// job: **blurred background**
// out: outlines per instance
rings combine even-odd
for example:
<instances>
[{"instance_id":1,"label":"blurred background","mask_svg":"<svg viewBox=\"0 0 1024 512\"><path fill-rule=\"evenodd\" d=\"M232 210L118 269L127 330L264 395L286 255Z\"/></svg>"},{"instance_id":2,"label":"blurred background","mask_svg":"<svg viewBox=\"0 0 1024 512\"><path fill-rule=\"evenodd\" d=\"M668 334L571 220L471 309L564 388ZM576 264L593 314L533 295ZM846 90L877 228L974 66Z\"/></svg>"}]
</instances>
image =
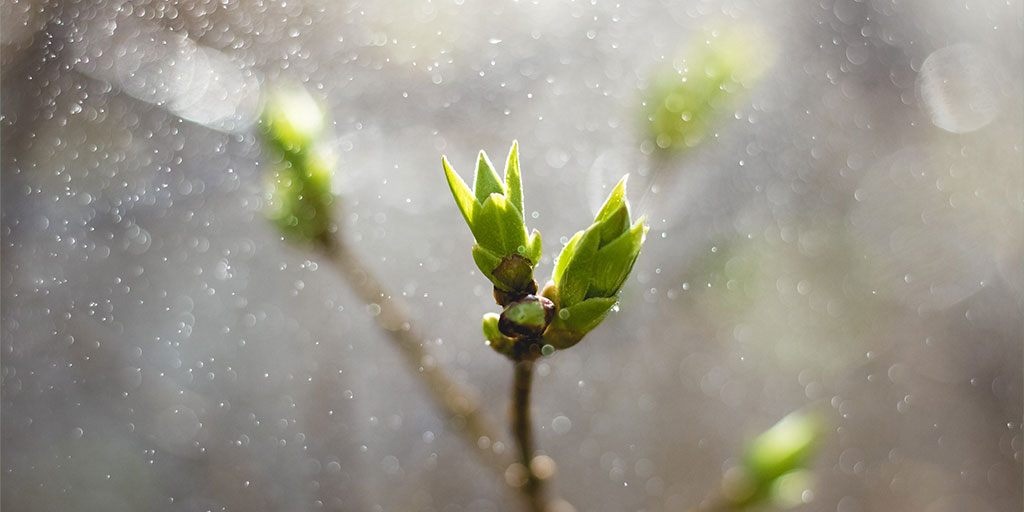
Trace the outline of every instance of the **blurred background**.
<instances>
[{"instance_id":1,"label":"blurred background","mask_svg":"<svg viewBox=\"0 0 1024 512\"><path fill-rule=\"evenodd\" d=\"M2 103L2 507L8 510L200 511L211 510L353 510L503 511L521 508L514 494L472 457L341 279L311 251L285 243L263 214L268 157L255 134L263 97L276 84L302 84L326 107L336 167L336 215L343 236L408 303L437 362L483 393L485 410L505 422L511 377L509 362L483 345L479 317L497 309L470 256L472 239L450 196L439 164L442 153L466 176L480 148L501 162L513 138L519 140L528 227L542 231L545 255L537 273L546 279L563 242L588 224L612 185L628 171L633 211L649 219L648 242L622 294L621 308L578 346L542 360L534 385L537 443L558 465L552 488L580 511L679 511L698 503L738 459L746 442L794 409L820 410L828 426L810 466L814 480L791 505L810 511L1020 511L1022 504L1022 298L1024 291L1022 151L1024 19L1021 1L909 2L892 0L520 1L61 1L5 0L0 6Z\"/></svg>"}]
</instances>

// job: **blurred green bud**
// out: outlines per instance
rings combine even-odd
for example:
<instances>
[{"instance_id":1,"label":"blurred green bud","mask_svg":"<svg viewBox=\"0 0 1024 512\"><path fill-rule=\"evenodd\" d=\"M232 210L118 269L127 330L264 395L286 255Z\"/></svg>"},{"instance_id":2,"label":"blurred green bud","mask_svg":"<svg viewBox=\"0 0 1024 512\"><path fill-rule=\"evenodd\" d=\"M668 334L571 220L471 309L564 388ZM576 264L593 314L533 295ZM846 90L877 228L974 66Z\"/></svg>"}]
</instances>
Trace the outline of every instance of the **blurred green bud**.
<instances>
[{"instance_id":1,"label":"blurred green bud","mask_svg":"<svg viewBox=\"0 0 1024 512\"><path fill-rule=\"evenodd\" d=\"M329 243L332 222L331 205L334 199L332 181L333 157L317 143L323 128L324 116L318 104L301 88L271 92L263 114L261 134L265 146L279 158L268 181L266 214L285 236L301 242Z\"/></svg>"},{"instance_id":2,"label":"blurred green bud","mask_svg":"<svg viewBox=\"0 0 1024 512\"><path fill-rule=\"evenodd\" d=\"M644 241L648 229L642 217L631 225L629 205L624 194L628 174L616 185L590 227L577 233L563 249L557 260L552 282L540 293L554 302L558 308L557 314L541 341L558 349L567 348L579 342L584 335L600 323L617 301L617 295L632 269Z\"/></svg>"},{"instance_id":3,"label":"blurred green bud","mask_svg":"<svg viewBox=\"0 0 1024 512\"><path fill-rule=\"evenodd\" d=\"M268 186L266 215L271 222L281 230L284 235L297 241L324 243L328 238L332 223L330 207L334 197L330 190L330 173L326 172L327 166L314 165L301 170L284 163L270 175Z\"/></svg>"},{"instance_id":4,"label":"blurred green bud","mask_svg":"<svg viewBox=\"0 0 1024 512\"><path fill-rule=\"evenodd\" d=\"M554 317L555 307L552 301L544 297L539 297L532 295L528 295L522 299L513 302L506 307L500 316L498 327L501 333L507 336L515 338L528 338L535 339L542 334Z\"/></svg>"},{"instance_id":5,"label":"blurred green bud","mask_svg":"<svg viewBox=\"0 0 1024 512\"><path fill-rule=\"evenodd\" d=\"M503 305L522 296L536 292L536 284L533 279L533 269L541 257L541 242L539 233L535 230L528 237L523 214L523 197L517 145L514 141L506 163L504 183L500 180L493 166L482 150L479 154L474 182L472 190L452 168L446 158L442 159L447 181L459 208L477 242L472 251L474 260L482 272L493 284L496 290L496 299Z\"/></svg>"},{"instance_id":6,"label":"blurred green bud","mask_svg":"<svg viewBox=\"0 0 1024 512\"><path fill-rule=\"evenodd\" d=\"M652 139L661 150L681 150L698 145L709 132L719 113L733 109L736 98L760 78L770 61L772 52L770 43L756 27L710 28L703 31L681 52L680 57L671 62L671 66L654 78L647 105Z\"/></svg>"},{"instance_id":7,"label":"blurred green bud","mask_svg":"<svg viewBox=\"0 0 1024 512\"><path fill-rule=\"evenodd\" d=\"M262 118L263 129L269 141L281 152L306 152L323 131L325 121L323 111L318 103L300 86L277 89L270 93L265 106Z\"/></svg>"},{"instance_id":8,"label":"blurred green bud","mask_svg":"<svg viewBox=\"0 0 1024 512\"><path fill-rule=\"evenodd\" d=\"M809 503L809 497L814 495L806 493L815 485L815 479L812 470L798 469L781 475L774 480L769 491L769 498L774 508L787 509Z\"/></svg>"},{"instance_id":9,"label":"blurred green bud","mask_svg":"<svg viewBox=\"0 0 1024 512\"><path fill-rule=\"evenodd\" d=\"M514 340L502 334L499 327L500 319L499 315L494 313L488 313L483 316L482 327L485 338L487 341L487 345L496 351L510 357L513 355Z\"/></svg>"},{"instance_id":10,"label":"blurred green bud","mask_svg":"<svg viewBox=\"0 0 1024 512\"><path fill-rule=\"evenodd\" d=\"M743 465L752 477L761 482L771 482L782 475L801 468L817 446L822 432L822 427L819 420L811 414L798 411L788 415L753 440L748 447L743 458Z\"/></svg>"},{"instance_id":11,"label":"blurred green bud","mask_svg":"<svg viewBox=\"0 0 1024 512\"><path fill-rule=\"evenodd\" d=\"M812 484L812 473L804 469L807 460L811 455L819 442L822 434L822 427L818 418L811 414L797 411L790 414L751 441L744 452L741 464L728 470L722 479L721 496L734 508L739 509L770 502L779 507L793 506L802 502L803 492Z\"/></svg>"}]
</instances>

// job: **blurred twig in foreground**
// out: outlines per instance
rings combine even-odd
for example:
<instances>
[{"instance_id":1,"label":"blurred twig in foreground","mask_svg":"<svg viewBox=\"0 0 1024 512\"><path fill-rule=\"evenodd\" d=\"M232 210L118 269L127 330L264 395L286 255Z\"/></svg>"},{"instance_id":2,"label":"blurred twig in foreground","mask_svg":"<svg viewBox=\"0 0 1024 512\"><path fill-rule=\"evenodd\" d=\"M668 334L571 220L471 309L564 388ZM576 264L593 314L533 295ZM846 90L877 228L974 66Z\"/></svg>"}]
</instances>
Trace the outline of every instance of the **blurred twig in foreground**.
<instances>
[{"instance_id":1,"label":"blurred twig in foreground","mask_svg":"<svg viewBox=\"0 0 1024 512\"><path fill-rule=\"evenodd\" d=\"M741 464L731 468L725 473L713 492L697 506L691 508L689 512L737 512L751 508L771 504L778 508L788 508L803 502L803 492L811 485L811 472L805 468L807 461L815 452L823 434L821 420L813 412L797 411L788 415L752 440L744 451Z\"/></svg>"}]
</instances>

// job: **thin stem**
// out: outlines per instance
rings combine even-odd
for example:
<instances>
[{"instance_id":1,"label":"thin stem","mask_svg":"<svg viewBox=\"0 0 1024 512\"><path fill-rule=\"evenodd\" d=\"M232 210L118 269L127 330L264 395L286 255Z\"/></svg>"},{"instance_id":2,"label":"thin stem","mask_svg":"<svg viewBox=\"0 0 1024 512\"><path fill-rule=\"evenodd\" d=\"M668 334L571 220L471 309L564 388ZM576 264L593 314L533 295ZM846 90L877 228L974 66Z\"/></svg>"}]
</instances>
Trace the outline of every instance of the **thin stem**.
<instances>
[{"instance_id":1,"label":"thin stem","mask_svg":"<svg viewBox=\"0 0 1024 512\"><path fill-rule=\"evenodd\" d=\"M492 450L481 448L477 441L486 436L492 443L499 439L495 425L480 407L479 392L455 381L439 366L431 361L423 344L425 337L415 330L403 301L388 292L370 269L346 243L331 236L326 236L319 241L319 247L360 300L375 310L375 320L382 331L399 350L411 372L419 377L436 406L447 416L450 421L461 427L457 430L472 452L501 477L510 463L505 456L497 454Z\"/></svg>"},{"instance_id":2,"label":"thin stem","mask_svg":"<svg viewBox=\"0 0 1024 512\"><path fill-rule=\"evenodd\" d=\"M528 478L522 489L527 499L531 511L536 512L545 511L543 482L535 473L531 467L531 461L534 453L530 407L530 399L533 369L534 364L532 360L521 359L515 362L514 369L512 418L512 429L518 445L521 464L525 467Z\"/></svg>"}]
</instances>

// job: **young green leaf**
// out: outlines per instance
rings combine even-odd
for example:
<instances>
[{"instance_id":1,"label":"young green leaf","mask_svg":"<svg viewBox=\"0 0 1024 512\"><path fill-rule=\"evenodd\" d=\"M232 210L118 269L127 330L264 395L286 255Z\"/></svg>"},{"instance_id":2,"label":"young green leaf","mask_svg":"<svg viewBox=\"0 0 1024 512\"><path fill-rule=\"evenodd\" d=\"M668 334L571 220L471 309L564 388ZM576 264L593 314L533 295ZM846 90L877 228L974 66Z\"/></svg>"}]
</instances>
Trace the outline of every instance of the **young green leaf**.
<instances>
[{"instance_id":1,"label":"young green leaf","mask_svg":"<svg viewBox=\"0 0 1024 512\"><path fill-rule=\"evenodd\" d=\"M627 204L621 204L618 208L611 212L600 221L595 222L599 227L600 246L602 247L619 237L629 229L629 212Z\"/></svg>"},{"instance_id":2,"label":"young green leaf","mask_svg":"<svg viewBox=\"0 0 1024 512\"><path fill-rule=\"evenodd\" d=\"M592 283L588 293L588 297L604 297L612 295L619 290L630 272L640 251L647 230L642 217L629 231L623 234L600 249L594 263Z\"/></svg>"},{"instance_id":3,"label":"young green leaf","mask_svg":"<svg viewBox=\"0 0 1024 512\"><path fill-rule=\"evenodd\" d=\"M532 269L541 258L541 243L539 234L535 231L529 236L524 221L522 187L518 155L518 145L513 142L506 164L504 184L500 179L484 151L479 153L472 191L443 157L442 161L447 181L458 206L476 240L478 248L474 248L474 260L482 272L496 287L496 299L499 303L536 292L536 285L532 277ZM509 279L506 271L495 275L496 267L511 256L519 256L528 261L529 279Z\"/></svg>"},{"instance_id":4,"label":"young green leaf","mask_svg":"<svg viewBox=\"0 0 1024 512\"><path fill-rule=\"evenodd\" d=\"M572 259L575 253L576 247L583 235L585 231L578 231L563 248L556 260L556 265L552 277L555 287L559 286L567 266Z\"/></svg>"},{"instance_id":5,"label":"young green leaf","mask_svg":"<svg viewBox=\"0 0 1024 512\"><path fill-rule=\"evenodd\" d=\"M507 159L505 170L505 195L513 206L520 212L521 218L524 213L523 204L523 195L518 154L518 142L514 140Z\"/></svg>"},{"instance_id":6,"label":"young green leaf","mask_svg":"<svg viewBox=\"0 0 1024 512\"><path fill-rule=\"evenodd\" d=\"M480 269L488 268L494 270L501 264L502 258L496 254L478 245L474 245L472 248L472 254L474 261Z\"/></svg>"},{"instance_id":7,"label":"young green leaf","mask_svg":"<svg viewBox=\"0 0 1024 512\"><path fill-rule=\"evenodd\" d=\"M559 350L568 348L579 342L585 334L597 327L603 320L617 301L615 297L608 298L591 298L567 308L560 309L542 339L542 344L548 344Z\"/></svg>"},{"instance_id":8,"label":"young green leaf","mask_svg":"<svg viewBox=\"0 0 1024 512\"><path fill-rule=\"evenodd\" d=\"M534 265L541 260L542 248L540 233L535 228L527 242L525 255Z\"/></svg>"},{"instance_id":9,"label":"young green leaf","mask_svg":"<svg viewBox=\"0 0 1024 512\"><path fill-rule=\"evenodd\" d=\"M504 187L501 183L495 170L485 152L480 151L478 157L476 172L474 182L474 191L477 202L483 204L491 194L504 195Z\"/></svg>"},{"instance_id":10,"label":"young green leaf","mask_svg":"<svg viewBox=\"0 0 1024 512\"><path fill-rule=\"evenodd\" d=\"M472 226L475 214L478 204L473 193L463 179L454 171L445 157L442 157L442 162L447 181L450 189L456 201L458 207L468 225Z\"/></svg>"},{"instance_id":11,"label":"young green leaf","mask_svg":"<svg viewBox=\"0 0 1024 512\"><path fill-rule=\"evenodd\" d=\"M628 202L625 195L625 176L612 191L591 226L575 235L566 245L557 259L551 283L540 293L555 302L559 308L558 315L544 334L543 342L557 349L567 348L577 343L603 320L616 301L620 289L631 271L642 246L647 229L642 216L631 228Z\"/></svg>"},{"instance_id":12,"label":"young green leaf","mask_svg":"<svg viewBox=\"0 0 1024 512\"><path fill-rule=\"evenodd\" d=\"M499 194L491 194L483 204L479 216L479 223L474 233L481 244L503 255L519 254L524 251L527 242L526 229L519 215L505 197Z\"/></svg>"},{"instance_id":13,"label":"young green leaf","mask_svg":"<svg viewBox=\"0 0 1024 512\"><path fill-rule=\"evenodd\" d=\"M629 175L625 174L620 180L609 195L593 222L598 223L604 221L614 212L623 206L628 206L625 197L625 188ZM628 209L627 214L628 217Z\"/></svg>"},{"instance_id":14,"label":"young green leaf","mask_svg":"<svg viewBox=\"0 0 1024 512\"><path fill-rule=\"evenodd\" d=\"M566 267L559 285L559 295L562 307L568 307L585 299L592 275L593 267L600 241L600 236L595 224L585 231L574 249L573 255Z\"/></svg>"}]
</instances>

